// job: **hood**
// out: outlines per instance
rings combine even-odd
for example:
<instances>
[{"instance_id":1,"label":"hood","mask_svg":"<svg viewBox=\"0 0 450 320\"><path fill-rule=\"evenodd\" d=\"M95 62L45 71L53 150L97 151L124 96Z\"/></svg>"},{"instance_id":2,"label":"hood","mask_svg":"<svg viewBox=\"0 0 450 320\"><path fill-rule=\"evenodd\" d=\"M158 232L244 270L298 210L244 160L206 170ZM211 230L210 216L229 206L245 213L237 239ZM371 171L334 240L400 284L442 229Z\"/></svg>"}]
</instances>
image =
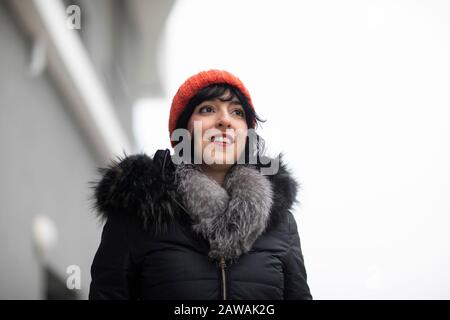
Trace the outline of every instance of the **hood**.
<instances>
[{"instance_id":1,"label":"hood","mask_svg":"<svg viewBox=\"0 0 450 320\"><path fill-rule=\"evenodd\" d=\"M171 152L167 149L157 151L153 158L143 153L118 157L105 167L101 167L97 169L100 176L99 180L89 182L93 191L91 198L92 208L100 218L105 219L112 215L119 214L124 214L139 218L145 226L152 225L158 230L162 229L176 214L181 206L177 192L177 186L171 183L177 166L167 156ZM299 185L284 162L282 153L279 157L279 169L275 174L266 176L272 187L272 200L268 225L275 224L288 212L297 201L297 196Z\"/></svg>"}]
</instances>

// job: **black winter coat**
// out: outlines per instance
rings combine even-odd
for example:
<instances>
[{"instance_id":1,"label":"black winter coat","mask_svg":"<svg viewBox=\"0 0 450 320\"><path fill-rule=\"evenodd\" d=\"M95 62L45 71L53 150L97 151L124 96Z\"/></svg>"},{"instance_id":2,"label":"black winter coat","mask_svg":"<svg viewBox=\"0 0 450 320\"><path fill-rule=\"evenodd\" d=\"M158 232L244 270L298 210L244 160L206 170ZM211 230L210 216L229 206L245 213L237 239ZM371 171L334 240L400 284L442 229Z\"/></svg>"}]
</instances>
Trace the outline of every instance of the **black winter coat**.
<instances>
[{"instance_id":1,"label":"black winter coat","mask_svg":"<svg viewBox=\"0 0 450 320\"><path fill-rule=\"evenodd\" d=\"M95 207L101 217L106 220L103 230L100 245L92 263L91 272L92 279L89 295L89 299L150 299L154 300L171 299L275 299L312 299L308 285L296 222L291 212L292 206L296 200L298 185L282 162L278 173L267 177L273 189L269 220L262 234L258 236L247 252L243 251L237 259L220 262L208 258L211 244L202 234L194 231L192 218L186 213L182 198L177 197L176 186L171 178L177 166L172 162L167 150L158 150L153 159L144 154L131 155L115 161L108 167L99 169L103 177L94 185Z\"/></svg>"}]
</instances>

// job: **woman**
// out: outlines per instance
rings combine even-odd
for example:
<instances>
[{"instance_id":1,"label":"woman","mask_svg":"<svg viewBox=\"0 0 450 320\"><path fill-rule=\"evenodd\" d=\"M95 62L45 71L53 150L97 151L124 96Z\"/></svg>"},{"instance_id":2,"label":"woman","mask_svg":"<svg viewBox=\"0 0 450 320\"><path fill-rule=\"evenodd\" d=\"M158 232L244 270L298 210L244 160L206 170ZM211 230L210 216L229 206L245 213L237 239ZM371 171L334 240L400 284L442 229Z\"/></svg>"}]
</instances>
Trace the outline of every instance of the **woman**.
<instances>
[{"instance_id":1,"label":"woman","mask_svg":"<svg viewBox=\"0 0 450 320\"><path fill-rule=\"evenodd\" d=\"M297 195L297 184L282 161L273 174L263 175L263 169L267 169L277 161L263 156L259 137L252 139L250 134L260 120L256 114L249 93L241 81L229 72L218 70L208 70L190 77L179 89L173 100L170 112L169 129L172 145L178 154L171 156L169 150L158 150L152 159L144 154L127 156L100 170L104 177L94 185L95 206L100 216L106 220L100 244L91 268L92 280L89 299L312 299L308 285L296 223L291 211Z\"/></svg>"}]
</instances>

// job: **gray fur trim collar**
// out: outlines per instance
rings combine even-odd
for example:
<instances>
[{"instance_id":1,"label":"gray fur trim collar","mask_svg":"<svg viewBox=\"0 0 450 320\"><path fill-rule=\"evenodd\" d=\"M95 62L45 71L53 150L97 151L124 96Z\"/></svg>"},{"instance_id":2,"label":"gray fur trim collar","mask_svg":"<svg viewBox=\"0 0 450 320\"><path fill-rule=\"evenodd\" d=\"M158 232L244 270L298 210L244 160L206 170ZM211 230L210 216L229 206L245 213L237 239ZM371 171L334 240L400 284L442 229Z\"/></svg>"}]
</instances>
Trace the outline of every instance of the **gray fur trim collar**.
<instances>
[{"instance_id":1,"label":"gray fur trim collar","mask_svg":"<svg viewBox=\"0 0 450 320\"><path fill-rule=\"evenodd\" d=\"M236 165L232 167L225 178L223 186L219 185L216 181L206 175L198 166L190 164L182 164L177 166L175 173L178 184L177 190L188 213L192 218L194 231L200 234L210 242L209 258L219 260L222 256L226 260L236 260L240 255L249 251L257 238L263 233L267 226L273 202L273 194L272 185L268 178L260 173L257 169L247 165Z\"/></svg>"}]
</instances>

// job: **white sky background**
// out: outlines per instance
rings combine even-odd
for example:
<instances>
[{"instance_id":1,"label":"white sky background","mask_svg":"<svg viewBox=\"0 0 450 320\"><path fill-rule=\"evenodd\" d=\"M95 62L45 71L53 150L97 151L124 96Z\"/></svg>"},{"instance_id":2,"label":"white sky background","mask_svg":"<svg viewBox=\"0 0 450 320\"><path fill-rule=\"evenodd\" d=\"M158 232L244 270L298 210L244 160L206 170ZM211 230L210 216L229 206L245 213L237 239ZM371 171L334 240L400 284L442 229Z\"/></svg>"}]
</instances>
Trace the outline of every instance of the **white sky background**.
<instances>
[{"instance_id":1,"label":"white sky background","mask_svg":"<svg viewBox=\"0 0 450 320\"><path fill-rule=\"evenodd\" d=\"M152 155L157 149L169 147L167 122L171 99L185 78L199 71L213 68L226 69L240 77L251 93L257 112L267 120L260 133L266 140L271 153L284 151L286 160L303 187L299 196L301 204L295 209L308 275L308 280L314 299L413 299L450 298L450 1L226 1L199 0L195 1L178 1L169 19L161 53L160 72L164 80L166 99L140 101L135 113L135 131L142 149Z\"/></svg>"}]
</instances>

